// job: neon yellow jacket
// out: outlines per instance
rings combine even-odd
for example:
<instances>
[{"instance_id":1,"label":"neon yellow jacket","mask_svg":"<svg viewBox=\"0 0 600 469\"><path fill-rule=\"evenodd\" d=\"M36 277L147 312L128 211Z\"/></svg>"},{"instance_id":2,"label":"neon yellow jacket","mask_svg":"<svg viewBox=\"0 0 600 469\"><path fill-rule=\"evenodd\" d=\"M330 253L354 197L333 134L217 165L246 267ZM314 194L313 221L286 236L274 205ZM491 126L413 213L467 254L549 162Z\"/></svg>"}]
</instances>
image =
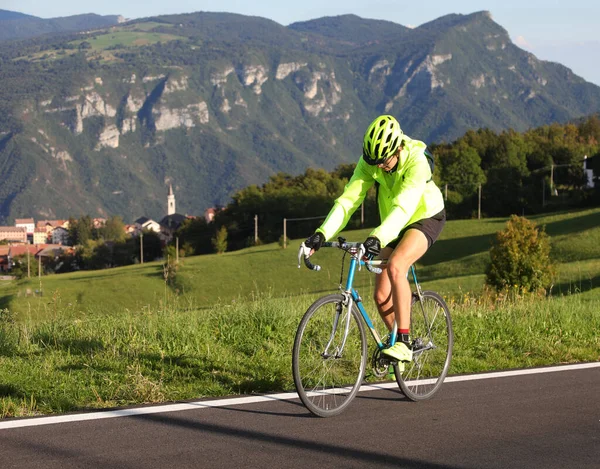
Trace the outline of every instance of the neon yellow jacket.
<instances>
[{"instance_id":1,"label":"neon yellow jacket","mask_svg":"<svg viewBox=\"0 0 600 469\"><path fill-rule=\"evenodd\" d=\"M376 181L380 184L378 196L378 206L382 223L369 234L378 238L383 248L398 237L399 233L404 227L421 219L428 218L440 212L444 207L443 195L432 179L431 170L424 152L426 148L425 143L403 136L404 147L400 154L398 166L394 172L388 173L376 166L370 166L361 157L351 178L340 197L336 200L324 223L315 231L322 232L327 241L334 238L346 225L354 212L362 203L368 190Z\"/></svg>"}]
</instances>

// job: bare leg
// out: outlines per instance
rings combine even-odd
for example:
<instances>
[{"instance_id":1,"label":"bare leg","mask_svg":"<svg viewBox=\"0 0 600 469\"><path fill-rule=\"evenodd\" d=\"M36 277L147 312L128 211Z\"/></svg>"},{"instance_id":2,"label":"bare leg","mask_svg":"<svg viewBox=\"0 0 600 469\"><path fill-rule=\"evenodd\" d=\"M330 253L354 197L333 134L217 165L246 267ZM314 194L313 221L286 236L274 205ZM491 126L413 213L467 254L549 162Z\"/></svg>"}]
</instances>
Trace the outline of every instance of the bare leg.
<instances>
[{"instance_id":1,"label":"bare leg","mask_svg":"<svg viewBox=\"0 0 600 469\"><path fill-rule=\"evenodd\" d=\"M428 248L428 244L426 236L420 230L410 229L404 235L401 241L394 250L389 258L386 271L394 307L393 312L399 328L408 330L410 325L411 290L407 277L409 267L424 255Z\"/></svg>"},{"instance_id":2,"label":"bare leg","mask_svg":"<svg viewBox=\"0 0 600 469\"><path fill-rule=\"evenodd\" d=\"M383 271L382 274L376 276L376 281L374 293L374 299L379 313L388 330L391 331L393 326L394 318L394 307L392 297L392 289L390 280L386 270L387 265L382 267ZM379 257L382 259L388 259L391 255L393 251L391 248L383 248Z\"/></svg>"}]
</instances>

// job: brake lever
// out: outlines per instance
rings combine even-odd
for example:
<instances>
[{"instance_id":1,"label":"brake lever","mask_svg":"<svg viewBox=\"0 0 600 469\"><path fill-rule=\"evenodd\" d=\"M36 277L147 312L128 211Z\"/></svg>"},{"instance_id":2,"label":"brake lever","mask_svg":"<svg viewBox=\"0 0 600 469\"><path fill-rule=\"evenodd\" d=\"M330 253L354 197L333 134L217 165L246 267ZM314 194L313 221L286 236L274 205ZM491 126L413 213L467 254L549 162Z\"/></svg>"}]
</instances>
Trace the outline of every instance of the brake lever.
<instances>
[{"instance_id":1,"label":"brake lever","mask_svg":"<svg viewBox=\"0 0 600 469\"><path fill-rule=\"evenodd\" d=\"M300 270L302 261L302 256L309 257L310 257L310 251L311 249L306 246L305 246L304 242L302 242L298 251L298 267Z\"/></svg>"}]
</instances>

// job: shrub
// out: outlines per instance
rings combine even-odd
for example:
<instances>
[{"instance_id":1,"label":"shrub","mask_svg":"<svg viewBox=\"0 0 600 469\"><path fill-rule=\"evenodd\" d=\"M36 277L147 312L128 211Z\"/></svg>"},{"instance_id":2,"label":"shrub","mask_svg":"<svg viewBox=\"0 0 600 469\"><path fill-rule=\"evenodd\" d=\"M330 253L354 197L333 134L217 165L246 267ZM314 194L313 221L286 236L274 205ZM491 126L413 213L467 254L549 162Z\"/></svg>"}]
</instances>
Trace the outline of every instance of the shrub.
<instances>
[{"instance_id":1,"label":"shrub","mask_svg":"<svg viewBox=\"0 0 600 469\"><path fill-rule=\"evenodd\" d=\"M545 290L551 286L554 270L550 257L550 247L549 238L543 229L539 229L535 224L523 217L513 215L507 223L506 228L498 233L490 251L491 262L486 271L486 283L494 287L498 290L516 289L520 292L539 292Z\"/></svg>"},{"instance_id":2,"label":"shrub","mask_svg":"<svg viewBox=\"0 0 600 469\"><path fill-rule=\"evenodd\" d=\"M227 249L227 238L228 234L225 226L222 226L213 238L211 239L213 247L218 254L224 253Z\"/></svg>"},{"instance_id":3,"label":"shrub","mask_svg":"<svg viewBox=\"0 0 600 469\"><path fill-rule=\"evenodd\" d=\"M285 239L283 234L279 237L278 244L282 249L284 247L284 243L286 245L289 245L289 237L285 237Z\"/></svg>"}]
</instances>

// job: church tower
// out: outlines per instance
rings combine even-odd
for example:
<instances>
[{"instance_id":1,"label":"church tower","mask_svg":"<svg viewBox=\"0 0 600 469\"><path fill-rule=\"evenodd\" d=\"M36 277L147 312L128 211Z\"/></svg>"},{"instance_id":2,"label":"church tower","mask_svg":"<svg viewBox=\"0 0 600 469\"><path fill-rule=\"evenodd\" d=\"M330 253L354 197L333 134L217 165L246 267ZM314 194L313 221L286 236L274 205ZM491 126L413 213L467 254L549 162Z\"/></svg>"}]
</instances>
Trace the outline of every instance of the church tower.
<instances>
[{"instance_id":1,"label":"church tower","mask_svg":"<svg viewBox=\"0 0 600 469\"><path fill-rule=\"evenodd\" d=\"M176 213L176 209L175 198L172 187L171 183L170 185L167 203L168 206L167 215L171 215Z\"/></svg>"}]
</instances>

